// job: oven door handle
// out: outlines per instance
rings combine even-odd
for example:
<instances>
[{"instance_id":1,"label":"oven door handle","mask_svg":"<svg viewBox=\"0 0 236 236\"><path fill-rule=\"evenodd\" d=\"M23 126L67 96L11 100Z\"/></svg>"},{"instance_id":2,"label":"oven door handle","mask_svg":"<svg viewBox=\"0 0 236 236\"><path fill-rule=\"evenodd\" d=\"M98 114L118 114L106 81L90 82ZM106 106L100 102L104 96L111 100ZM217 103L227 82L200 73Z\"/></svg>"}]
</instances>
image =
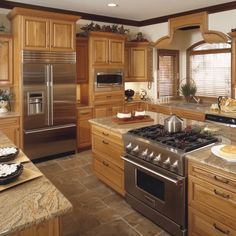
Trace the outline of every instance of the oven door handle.
<instances>
[{"instance_id":1,"label":"oven door handle","mask_svg":"<svg viewBox=\"0 0 236 236\"><path fill-rule=\"evenodd\" d=\"M123 159L123 160L128 162L147 171L150 172L155 175L171 182L175 184L175 185L179 185L177 184L182 180L175 180L171 178L156 172L150 169L139 164L128 159L123 156L120 157Z\"/></svg>"}]
</instances>

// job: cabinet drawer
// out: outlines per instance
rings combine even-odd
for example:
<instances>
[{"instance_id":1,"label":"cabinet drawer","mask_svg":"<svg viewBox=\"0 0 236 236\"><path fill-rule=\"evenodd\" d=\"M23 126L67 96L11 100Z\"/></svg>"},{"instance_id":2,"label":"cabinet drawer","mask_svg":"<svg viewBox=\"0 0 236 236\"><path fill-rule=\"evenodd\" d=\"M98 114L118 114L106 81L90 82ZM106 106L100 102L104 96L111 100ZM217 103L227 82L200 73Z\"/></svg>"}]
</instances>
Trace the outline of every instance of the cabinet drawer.
<instances>
[{"instance_id":1,"label":"cabinet drawer","mask_svg":"<svg viewBox=\"0 0 236 236\"><path fill-rule=\"evenodd\" d=\"M123 151L123 142L121 134L118 134L111 131L107 129L97 126L94 126L93 124L92 129L92 133L97 135L103 138L105 138L113 142L114 143L118 144L121 148Z\"/></svg>"},{"instance_id":2,"label":"cabinet drawer","mask_svg":"<svg viewBox=\"0 0 236 236\"><path fill-rule=\"evenodd\" d=\"M230 227L223 224L204 214L197 211L190 207L189 208L189 226L188 231L190 232L188 236L224 236L222 235L236 236L236 231L231 228Z\"/></svg>"},{"instance_id":3,"label":"cabinet drawer","mask_svg":"<svg viewBox=\"0 0 236 236\"><path fill-rule=\"evenodd\" d=\"M93 135L93 152L100 153L98 154L105 156L103 157L107 159L110 161L114 164L118 166L123 169L124 169L124 164L122 159L121 158L121 157L123 150L120 146L113 142L109 139L100 137L101 136Z\"/></svg>"},{"instance_id":4,"label":"cabinet drawer","mask_svg":"<svg viewBox=\"0 0 236 236\"><path fill-rule=\"evenodd\" d=\"M0 119L0 127L5 128L7 127L5 126L10 126L8 127L15 126L19 126L19 119L17 118L8 118L4 119Z\"/></svg>"},{"instance_id":5,"label":"cabinet drawer","mask_svg":"<svg viewBox=\"0 0 236 236\"><path fill-rule=\"evenodd\" d=\"M118 167L104 158L99 155L100 154L94 153L93 154L93 158L94 156L93 163L93 167L95 172L101 180L108 184L109 186L113 188L117 191L122 194L124 194L124 175L123 170L122 170Z\"/></svg>"},{"instance_id":6,"label":"cabinet drawer","mask_svg":"<svg viewBox=\"0 0 236 236\"><path fill-rule=\"evenodd\" d=\"M87 120L92 118L93 116L92 108L86 108L84 109L78 109L77 111L79 121L80 120Z\"/></svg>"},{"instance_id":7,"label":"cabinet drawer","mask_svg":"<svg viewBox=\"0 0 236 236\"><path fill-rule=\"evenodd\" d=\"M94 95L94 103L97 104L101 104L115 102L122 102L123 104L124 98L123 91L119 92L103 93L98 93Z\"/></svg>"},{"instance_id":8,"label":"cabinet drawer","mask_svg":"<svg viewBox=\"0 0 236 236\"><path fill-rule=\"evenodd\" d=\"M230 217L234 218L236 214L236 194L223 188L218 187L211 184L205 181L190 176L189 179L189 205L193 205L197 206L199 204L205 205L206 207L210 207L217 210L218 211L223 213Z\"/></svg>"},{"instance_id":9,"label":"cabinet drawer","mask_svg":"<svg viewBox=\"0 0 236 236\"><path fill-rule=\"evenodd\" d=\"M236 178L232 175L223 171L218 171L214 168L208 167L210 166L204 167L195 163L189 162L189 168L188 166L189 174L190 175L213 184L220 187L224 188L228 190L236 193Z\"/></svg>"}]
</instances>

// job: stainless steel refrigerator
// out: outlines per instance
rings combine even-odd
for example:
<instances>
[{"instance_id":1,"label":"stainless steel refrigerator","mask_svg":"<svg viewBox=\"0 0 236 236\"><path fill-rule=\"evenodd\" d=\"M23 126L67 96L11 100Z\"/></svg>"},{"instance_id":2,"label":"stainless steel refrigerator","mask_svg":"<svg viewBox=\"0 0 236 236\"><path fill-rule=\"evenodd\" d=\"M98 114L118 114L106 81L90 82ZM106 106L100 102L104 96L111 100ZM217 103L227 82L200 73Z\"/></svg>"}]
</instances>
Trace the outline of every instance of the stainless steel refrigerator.
<instances>
[{"instance_id":1,"label":"stainless steel refrigerator","mask_svg":"<svg viewBox=\"0 0 236 236\"><path fill-rule=\"evenodd\" d=\"M58 154L71 152L76 150L76 54L73 52L63 53L65 52L47 52L23 51L23 108L23 150L31 159L35 159Z\"/></svg>"}]
</instances>

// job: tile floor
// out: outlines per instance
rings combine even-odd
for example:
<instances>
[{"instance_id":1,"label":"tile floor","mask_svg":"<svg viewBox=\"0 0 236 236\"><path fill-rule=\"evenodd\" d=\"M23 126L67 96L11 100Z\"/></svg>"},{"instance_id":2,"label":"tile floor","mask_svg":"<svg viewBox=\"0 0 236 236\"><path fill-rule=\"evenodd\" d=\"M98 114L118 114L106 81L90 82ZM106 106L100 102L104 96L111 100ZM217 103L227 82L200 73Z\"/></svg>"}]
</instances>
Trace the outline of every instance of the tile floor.
<instances>
[{"instance_id":1,"label":"tile floor","mask_svg":"<svg viewBox=\"0 0 236 236\"><path fill-rule=\"evenodd\" d=\"M91 151L85 151L78 154L43 162L37 164L38 167L51 181L68 199L73 205L73 212L70 213L63 217L63 236L170 236L167 233L131 208L120 195L119 195L96 178L92 171L91 163L92 159Z\"/></svg>"}]
</instances>

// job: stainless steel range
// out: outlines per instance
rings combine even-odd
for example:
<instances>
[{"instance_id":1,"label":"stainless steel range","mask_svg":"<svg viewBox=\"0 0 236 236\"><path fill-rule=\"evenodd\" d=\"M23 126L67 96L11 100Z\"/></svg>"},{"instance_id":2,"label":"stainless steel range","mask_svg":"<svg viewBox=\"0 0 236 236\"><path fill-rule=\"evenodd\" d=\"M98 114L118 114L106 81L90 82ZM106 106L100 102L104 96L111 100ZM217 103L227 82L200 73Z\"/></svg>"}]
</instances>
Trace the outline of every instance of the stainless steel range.
<instances>
[{"instance_id":1,"label":"stainless steel range","mask_svg":"<svg viewBox=\"0 0 236 236\"><path fill-rule=\"evenodd\" d=\"M174 236L187 235L187 182L187 166L185 158L186 154L201 147L217 142L217 138L206 134L202 134L191 129L186 129L183 131L175 133L168 133L163 126L158 124L137 129L131 130L123 136L125 148L125 153L123 158L125 162L125 181L126 199L129 204L138 211L159 225Z\"/></svg>"}]
</instances>

